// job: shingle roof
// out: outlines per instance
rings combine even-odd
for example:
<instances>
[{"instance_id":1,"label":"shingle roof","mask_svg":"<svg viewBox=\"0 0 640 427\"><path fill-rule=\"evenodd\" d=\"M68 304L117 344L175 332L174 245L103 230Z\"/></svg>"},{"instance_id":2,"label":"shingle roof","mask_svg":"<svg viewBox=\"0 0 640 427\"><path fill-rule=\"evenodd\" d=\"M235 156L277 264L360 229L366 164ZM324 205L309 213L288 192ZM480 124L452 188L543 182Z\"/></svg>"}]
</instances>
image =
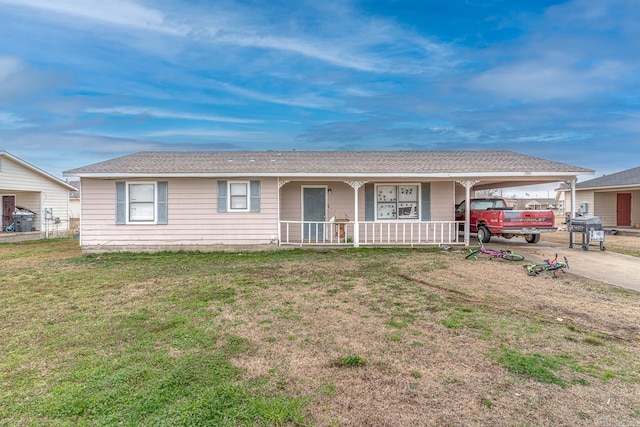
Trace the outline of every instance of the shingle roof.
<instances>
[{"instance_id":1,"label":"shingle roof","mask_svg":"<svg viewBox=\"0 0 640 427\"><path fill-rule=\"evenodd\" d=\"M506 173L527 172L585 174L593 170L507 151L302 151L245 151L167 152L141 152L63 172L65 176L143 174L234 174L245 173L253 176L263 174L267 175L332 174L340 175L359 174L396 174L400 173L421 174L455 173L465 174L476 173L481 174L501 172Z\"/></svg>"},{"instance_id":2,"label":"shingle roof","mask_svg":"<svg viewBox=\"0 0 640 427\"><path fill-rule=\"evenodd\" d=\"M626 170L586 181L582 182L576 184L576 188L584 189L585 188L608 187L612 187L632 185L640 185L640 167L630 169Z\"/></svg>"}]
</instances>

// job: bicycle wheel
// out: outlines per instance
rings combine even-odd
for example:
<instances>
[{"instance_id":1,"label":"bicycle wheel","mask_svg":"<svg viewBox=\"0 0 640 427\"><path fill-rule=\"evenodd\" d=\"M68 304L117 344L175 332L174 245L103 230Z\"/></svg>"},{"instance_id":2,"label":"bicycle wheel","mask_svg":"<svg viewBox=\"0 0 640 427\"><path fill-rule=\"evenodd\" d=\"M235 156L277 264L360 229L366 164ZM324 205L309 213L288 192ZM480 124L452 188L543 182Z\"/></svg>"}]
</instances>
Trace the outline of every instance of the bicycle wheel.
<instances>
[{"instance_id":1,"label":"bicycle wheel","mask_svg":"<svg viewBox=\"0 0 640 427\"><path fill-rule=\"evenodd\" d=\"M477 249L468 254L465 258L468 259L477 259L477 256L482 252L478 249Z\"/></svg>"},{"instance_id":2,"label":"bicycle wheel","mask_svg":"<svg viewBox=\"0 0 640 427\"><path fill-rule=\"evenodd\" d=\"M502 259L510 261L520 261L524 260L524 256L517 254L516 254L512 252L508 252L510 253L505 253L502 255Z\"/></svg>"},{"instance_id":3,"label":"bicycle wheel","mask_svg":"<svg viewBox=\"0 0 640 427\"><path fill-rule=\"evenodd\" d=\"M523 269L524 267L527 271L527 274L531 276L535 276L539 274L543 271L544 271L544 267L543 267L539 265L523 265Z\"/></svg>"}]
</instances>

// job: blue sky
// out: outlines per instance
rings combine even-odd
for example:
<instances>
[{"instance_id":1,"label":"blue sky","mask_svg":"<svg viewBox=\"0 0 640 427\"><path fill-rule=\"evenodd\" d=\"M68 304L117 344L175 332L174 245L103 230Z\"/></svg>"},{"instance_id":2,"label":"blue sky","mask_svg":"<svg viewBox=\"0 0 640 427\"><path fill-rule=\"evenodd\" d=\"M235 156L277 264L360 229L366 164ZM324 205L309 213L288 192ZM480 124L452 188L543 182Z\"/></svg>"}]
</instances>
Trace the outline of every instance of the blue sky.
<instances>
[{"instance_id":1,"label":"blue sky","mask_svg":"<svg viewBox=\"0 0 640 427\"><path fill-rule=\"evenodd\" d=\"M517 1L509 0L367 0L313 1L299 0L185 1L163 0L0 0L0 148L58 176L69 169L143 150L419 150L506 149L595 169L597 176L640 165L640 3L636 0Z\"/></svg>"}]
</instances>

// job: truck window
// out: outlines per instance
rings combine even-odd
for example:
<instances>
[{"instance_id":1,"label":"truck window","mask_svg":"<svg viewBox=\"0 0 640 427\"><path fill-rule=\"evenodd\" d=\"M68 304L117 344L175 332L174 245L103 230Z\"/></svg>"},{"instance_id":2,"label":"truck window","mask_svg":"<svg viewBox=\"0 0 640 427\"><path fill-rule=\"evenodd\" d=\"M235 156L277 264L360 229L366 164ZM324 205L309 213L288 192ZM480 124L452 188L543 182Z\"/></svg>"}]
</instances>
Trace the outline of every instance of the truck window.
<instances>
[{"instance_id":1,"label":"truck window","mask_svg":"<svg viewBox=\"0 0 640 427\"><path fill-rule=\"evenodd\" d=\"M506 206L503 199L481 199L479 200L473 200L471 203L471 210L486 210L492 208L505 208Z\"/></svg>"}]
</instances>

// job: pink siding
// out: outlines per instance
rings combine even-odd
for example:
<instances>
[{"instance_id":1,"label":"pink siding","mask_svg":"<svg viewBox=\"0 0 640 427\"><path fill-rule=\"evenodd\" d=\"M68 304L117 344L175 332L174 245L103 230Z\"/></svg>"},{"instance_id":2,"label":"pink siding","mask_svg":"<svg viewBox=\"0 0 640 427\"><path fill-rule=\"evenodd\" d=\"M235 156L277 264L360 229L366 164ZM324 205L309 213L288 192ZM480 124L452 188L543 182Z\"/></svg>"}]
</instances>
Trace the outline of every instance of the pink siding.
<instances>
[{"instance_id":1,"label":"pink siding","mask_svg":"<svg viewBox=\"0 0 640 427\"><path fill-rule=\"evenodd\" d=\"M115 225L115 180L82 179L82 181L82 226L81 243L84 248L99 247L115 247L127 249L159 249L193 245L202 246L231 245L267 245L277 236L278 229L277 216L277 183L275 179L261 179L261 209L259 213L251 212L217 212L217 179L168 179L168 225L138 224Z\"/></svg>"},{"instance_id":2,"label":"pink siding","mask_svg":"<svg viewBox=\"0 0 640 427\"><path fill-rule=\"evenodd\" d=\"M334 216L339 219L344 219L346 215L349 219L353 220L354 216L353 201L354 203L354 189L344 182L291 182L284 185L281 189L281 220L290 221L302 221L302 186L316 186L321 185L326 186L331 189L331 193L327 195L327 210L328 218ZM358 196L364 199L364 192L362 187ZM362 200L360 209L364 209L364 200Z\"/></svg>"},{"instance_id":3,"label":"pink siding","mask_svg":"<svg viewBox=\"0 0 640 427\"><path fill-rule=\"evenodd\" d=\"M455 193L455 183L450 181L436 181L431 183L431 221L453 221L455 218L455 205L454 201Z\"/></svg>"}]
</instances>

